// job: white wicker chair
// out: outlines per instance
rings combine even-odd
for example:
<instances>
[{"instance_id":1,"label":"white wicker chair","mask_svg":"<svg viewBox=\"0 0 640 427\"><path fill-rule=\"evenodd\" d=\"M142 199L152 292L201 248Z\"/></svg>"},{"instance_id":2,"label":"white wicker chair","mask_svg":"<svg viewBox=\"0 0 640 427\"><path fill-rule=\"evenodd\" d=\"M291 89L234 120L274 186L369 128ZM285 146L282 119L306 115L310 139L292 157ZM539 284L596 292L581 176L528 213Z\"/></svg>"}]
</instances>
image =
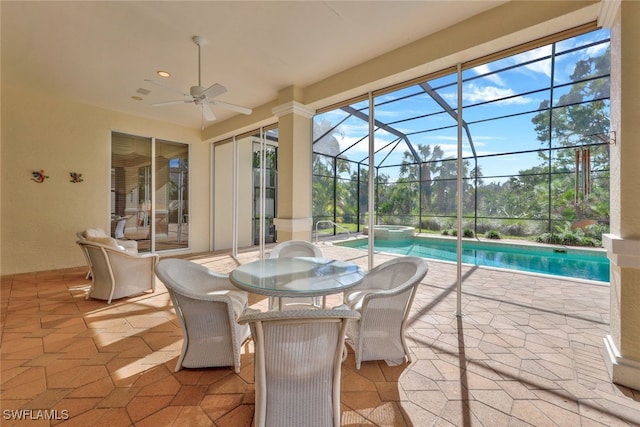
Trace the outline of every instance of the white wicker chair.
<instances>
[{"instance_id":1,"label":"white wicker chair","mask_svg":"<svg viewBox=\"0 0 640 427\"><path fill-rule=\"evenodd\" d=\"M274 246L269 254L269 258L282 258L305 257L316 257L320 258L323 256L322 251L318 247L307 241L301 240L285 241ZM299 308L302 306L317 308L325 306L325 297L295 298L283 298L279 299L274 297L269 297L269 309L274 309L279 305L278 309L285 309L288 307Z\"/></svg>"},{"instance_id":2,"label":"white wicker chair","mask_svg":"<svg viewBox=\"0 0 640 427\"><path fill-rule=\"evenodd\" d=\"M195 368L233 366L236 373L240 373L241 347L251 334L248 325L238 325L237 320L247 306L247 293L234 287L226 275L212 271L201 265L182 259L164 259L156 265L156 274L168 290L183 332L183 345L181 354L175 368L176 372L183 368Z\"/></svg>"},{"instance_id":3,"label":"white wicker chair","mask_svg":"<svg viewBox=\"0 0 640 427\"><path fill-rule=\"evenodd\" d=\"M384 360L390 366L398 365L411 358L404 338L407 319L418 285L428 272L428 265L423 258L405 256L389 260L367 272L362 283L344 294L344 303L350 308L362 314L360 320L351 322L347 331L347 343L354 349L357 369L360 369L361 361Z\"/></svg>"},{"instance_id":4,"label":"white wicker chair","mask_svg":"<svg viewBox=\"0 0 640 427\"><path fill-rule=\"evenodd\" d=\"M86 298L105 300L110 304L113 300L149 291L155 291L155 280L154 269L159 257L155 254L132 254L112 244L104 244L87 240L78 240L77 243L85 256L89 266L89 272L86 277L92 279L92 285Z\"/></svg>"},{"instance_id":5,"label":"white wicker chair","mask_svg":"<svg viewBox=\"0 0 640 427\"><path fill-rule=\"evenodd\" d=\"M110 237L101 229L87 229L76 233L77 238L82 241L86 241L86 240L99 242L102 240L106 241ZM129 253L134 254L138 254L138 245L136 240L130 240L115 238L116 245L121 249Z\"/></svg>"},{"instance_id":6,"label":"white wicker chair","mask_svg":"<svg viewBox=\"0 0 640 427\"><path fill-rule=\"evenodd\" d=\"M358 312L342 307L330 310L293 310L261 312L249 308L240 318L238 322L250 324L255 347L254 365L255 371L255 427L275 426L282 427L295 427L308 426L319 427L340 425L340 389L342 357L346 327L348 322L359 317Z\"/></svg>"}]
</instances>

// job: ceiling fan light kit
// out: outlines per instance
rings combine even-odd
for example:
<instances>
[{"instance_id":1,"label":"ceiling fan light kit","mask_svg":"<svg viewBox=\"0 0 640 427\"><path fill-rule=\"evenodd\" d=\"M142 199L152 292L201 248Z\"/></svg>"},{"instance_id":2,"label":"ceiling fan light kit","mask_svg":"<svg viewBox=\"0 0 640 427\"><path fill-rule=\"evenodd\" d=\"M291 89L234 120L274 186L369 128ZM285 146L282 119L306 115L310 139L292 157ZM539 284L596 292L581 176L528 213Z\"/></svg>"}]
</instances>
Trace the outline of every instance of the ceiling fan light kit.
<instances>
[{"instance_id":1,"label":"ceiling fan light kit","mask_svg":"<svg viewBox=\"0 0 640 427\"><path fill-rule=\"evenodd\" d=\"M252 113L251 109L237 105L217 100L215 98L227 92L227 89L219 83L215 83L208 87L202 86L201 79L201 46L206 45L207 40L200 36L193 36L192 39L198 48L198 85L190 87L189 94L149 79L144 81L152 83L163 88L183 95L184 99L164 101L152 104L154 106L163 106L192 103L200 110L202 119L202 128L204 128L204 121L214 121L216 117L211 108L211 105L247 115Z\"/></svg>"}]
</instances>

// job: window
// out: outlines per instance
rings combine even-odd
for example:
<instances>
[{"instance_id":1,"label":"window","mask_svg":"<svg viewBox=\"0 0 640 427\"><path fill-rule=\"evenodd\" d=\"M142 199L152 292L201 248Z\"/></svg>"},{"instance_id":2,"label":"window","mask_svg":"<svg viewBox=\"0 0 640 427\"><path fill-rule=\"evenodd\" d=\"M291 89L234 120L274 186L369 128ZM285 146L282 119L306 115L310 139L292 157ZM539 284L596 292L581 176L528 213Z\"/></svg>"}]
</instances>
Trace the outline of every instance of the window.
<instances>
[{"instance_id":1,"label":"window","mask_svg":"<svg viewBox=\"0 0 640 427\"><path fill-rule=\"evenodd\" d=\"M123 134L113 132L112 137L111 232L113 237L136 240L141 252L157 251L187 248L189 243L189 146L185 144Z\"/></svg>"},{"instance_id":2,"label":"window","mask_svg":"<svg viewBox=\"0 0 640 427\"><path fill-rule=\"evenodd\" d=\"M366 186L370 136L374 139L375 215L378 224L398 224L414 226L425 232L440 232L455 227L457 215L457 150L458 112L462 107L462 131L463 227L481 233L496 229L506 236L531 237L551 232L560 233L579 223L593 223L595 239L608 228L609 208L609 34L607 30L597 30L564 40L557 40L534 49L463 69L460 83L456 72L410 82L400 89L381 91L373 99L373 135L369 135L369 104L365 99L318 114L314 119L313 221L331 220L357 231L366 223L367 197ZM462 105L457 105L460 90Z\"/></svg>"}]
</instances>

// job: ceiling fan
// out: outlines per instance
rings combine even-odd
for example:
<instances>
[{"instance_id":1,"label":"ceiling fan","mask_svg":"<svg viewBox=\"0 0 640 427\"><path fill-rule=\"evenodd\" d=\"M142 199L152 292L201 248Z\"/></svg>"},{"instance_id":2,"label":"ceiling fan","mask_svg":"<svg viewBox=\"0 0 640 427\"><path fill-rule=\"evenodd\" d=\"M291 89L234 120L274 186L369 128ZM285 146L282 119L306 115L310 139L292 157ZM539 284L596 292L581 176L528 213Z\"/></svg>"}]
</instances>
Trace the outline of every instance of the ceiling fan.
<instances>
[{"instance_id":1,"label":"ceiling fan","mask_svg":"<svg viewBox=\"0 0 640 427\"><path fill-rule=\"evenodd\" d=\"M182 94L186 99L165 101L152 104L154 106L165 106L185 103L186 104L193 103L201 111L202 125L204 128L204 121L213 121L217 119L210 106L212 105L247 115L252 113L252 109L214 99L228 91L223 85L216 83L206 88L201 85L201 47L207 43L205 38L198 36L193 36L192 40L198 47L198 85L191 87L189 93L183 92L160 83L153 80L147 79L145 81L156 85L168 90Z\"/></svg>"}]
</instances>

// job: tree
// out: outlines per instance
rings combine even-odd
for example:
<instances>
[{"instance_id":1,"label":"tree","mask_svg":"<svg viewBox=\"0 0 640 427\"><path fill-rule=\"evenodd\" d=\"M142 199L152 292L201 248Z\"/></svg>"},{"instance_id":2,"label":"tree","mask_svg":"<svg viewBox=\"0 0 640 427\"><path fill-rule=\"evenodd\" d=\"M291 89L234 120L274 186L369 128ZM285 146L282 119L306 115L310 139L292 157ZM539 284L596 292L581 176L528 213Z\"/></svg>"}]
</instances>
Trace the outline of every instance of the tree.
<instances>
[{"instance_id":1,"label":"tree","mask_svg":"<svg viewBox=\"0 0 640 427\"><path fill-rule=\"evenodd\" d=\"M404 151L400 173L409 180L420 181L420 191L421 203L424 210L431 211L432 207L432 198L433 176L439 172L440 166L440 162L444 156L444 152L439 145L435 145L432 150L430 145L417 144L417 152L419 156L418 163L410 151Z\"/></svg>"},{"instance_id":2,"label":"tree","mask_svg":"<svg viewBox=\"0 0 640 427\"><path fill-rule=\"evenodd\" d=\"M557 219L573 219L581 217L596 217L602 220L604 200L608 200L608 172L609 158L608 147L601 142L602 138L608 138L609 132L610 49L608 47L602 54L576 62L574 69L570 76L572 82L568 92L559 97L556 105L551 106L549 100L543 101L539 107L539 113L532 119L538 139L546 149L539 152L540 157L550 168L551 186L553 205L550 210ZM580 167L576 160L577 156L581 156L585 151L589 153L590 159L589 165L590 170L600 174L600 179L596 180L589 173L588 188L577 186L580 192L592 196L581 199L576 192L576 168ZM567 149L551 149L561 147Z\"/></svg>"}]
</instances>

